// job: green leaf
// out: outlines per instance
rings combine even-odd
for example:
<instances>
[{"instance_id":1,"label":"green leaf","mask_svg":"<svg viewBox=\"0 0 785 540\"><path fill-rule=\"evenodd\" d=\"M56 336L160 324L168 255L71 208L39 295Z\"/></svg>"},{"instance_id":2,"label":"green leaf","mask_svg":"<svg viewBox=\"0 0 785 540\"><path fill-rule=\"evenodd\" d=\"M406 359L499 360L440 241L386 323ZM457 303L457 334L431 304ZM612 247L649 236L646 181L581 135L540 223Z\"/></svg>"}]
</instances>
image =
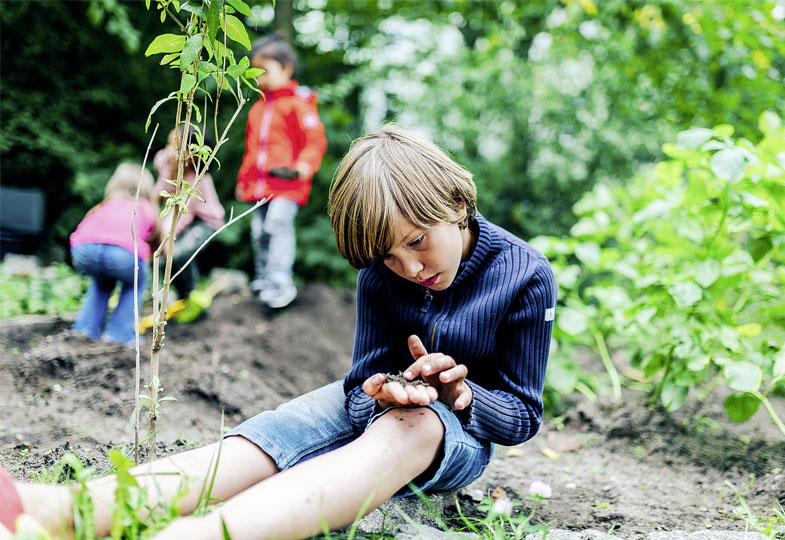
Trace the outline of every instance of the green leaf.
<instances>
[{"instance_id":1,"label":"green leaf","mask_svg":"<svg viewBox=\"0 0 785 540\"><path fill-rule=\"evenodd\" d=\"M186 37L182 35L170 34L163 34L156 37L150 44L145 52L145 56L150 56L154 54L165 53L173 53L182 51L186 41Z\"/></svg>"},{"instance_id":2,"label":"green leaf","mask_svg":"<svg viewBox=\"0 0 785 540\"><path fill-rule=\"evenodd\" d=\"M706 355L697 355L699 356L694 356L688 359L686 366L688 370L698 372L702 372L708 366L710 361L710 357Z\"/></svg>"},{"instance_id":3,"label":"green leaf","mask_svg":"<svg viewBox=\"0 0 785 540\"><path fill-rule=\"evenodd\" d=\"M678 307L684 309L693 305L702 299L702 289L692 282L690 281L686 282L675 283L668 287L668 291L676 303Z\"/></svg>"},{"instance_id":4,"label":"green leaf","mask_svg":"<svg viewBox=\"0 0 785 540\"><path fill-rule=\"evenodd\" d=\"M176 92L172 92L168 97L160 100L154 105L149 114L145 126L145 131L146 133L151 122L152 116L159 107L165 102L176 98L177 94Z\"/></svg>"},{"instance_id":5,"label":"green leaf","mask_svg":"<svg viewBox=\"0 0 785 540\"><path fill-rule=\"evenodd\" d=\"M651 357L646 363L644 367L644 377L648 378L655 374L664 367L664 363L663 359L661 355L657 355Z\"/></svg>"},{"instance_id":6,"label":"green leaf","mask_svg":"<svg viewBox=\"0 0 785 540\"><path fill-rule=\"evenodd\" d=\"M721 264L715 259L706 259L697 264L695 269L694 276L695 281L704 288L708 288L720 277L721 271Z\"/></svg>"},{"instance_id":7,"label":"green leaf","mask_svg":"<svg viewBox=\"0 0 785 540\"><path fill-rule=\"evenodd\" d=\"M244 25L238 18L231 15L226 15L223 28L227 36L234 41L242 45L249 50L251 49L251 43Z\"/></svg>"},{"instance_id":8,"label":"green leaf","mask_svg":"<svg viewBox=\"0 0 785 540\"><path fill-rule=\"evenodd\" d=\"M572 308L566 307L562 307L559 311L558 317L556 317L556 322L559 328L567 334L575 336L583 332L588 328L587 319L585 314Z\"/></svg>"},{"instance_id":9,"label":"green leaf","mask_svg":"<svg viewBox=\"0 0 785 540\"><path fill-rule=\"evenodd\" d=\"M711 129L703 128L693 128L677 134L676 145L679 147L684 148L697 149L714 135L714 133Z\"/></svg>"},{"instance_id":10,"label":"green leaf","mask_svg":"<svg viewBox=\"0 0 785 540\"><path fill-rule=\"evenodd\" d=\"M781 119L774 111L767 110L760 115L758 124L761 131L768 136L772 134L781 127Z\"/></svg>"},{"instance_id":11,"label":"green leaf","mask_svg":"<svg viewBox=\"0 0 785 540\"><path fill-rule=\"evenodd\" d=\"M582 263L588 266L597 266L600 261L600 250L599 245L593 242L584 242L577 245L575 249L575 255Z\"/></svg>"},{"instance_id":12,"label":"green leaf","mask_svg":"<svg viewBox=\"0 0 785 540\"><path fill-rule=\"evenodd\" d=\"M675 411L681 407L685 401L688 394L689 388L684 386L677 385L672 382L666 382L663 386L662 392L660 397L663 405L669 412Z\"/></svg>"},{"instance_id":13,"label":"green leaf","mask_svg":"<svg viewBox=\"0 0 785 540\"><path fill-rule=\"evenodd\" d=\"M230 76L236 78L240 77L244 71L244 70L241 65L236 64L231 66L230 66L226 69L226 73Z\"/></svg>"},{"instance_id":14,"label":"green leaf","mask_svg":"<svg viewBox=\"0 0 785 540\"><path fill-rule=\"evenodd\" d=\"M747 161L745 152L738 148L732 148L719 151L712 156L710 160L710 167L716 176L727 181L731 184L736 183L743 178L747 167Z\"/></svg>"},{"instance_id":15,"label":"green leaf","mask_svg":"<svg viewBox=\"0 0 785 540\"><path fill-rule=\"evenodd\" d=\"M210 0L207 22L208 41L212 42L215 40L220 24L220 15L223 5L223 0Z\"/></svg>"},{"instance_id":16,"label":"green leaf","mask_svg":"<svg viewBox=\"0 0 785 540\"><path fill-rule=\"evenodd\" d=\"M752 393L744 393L742 394L732 394L724 400L723 405L729 417L732 421L740 423L748 421L758 410L760 402Z\"/></svg>"},{"instance_id":17,"label":"green leaf","mask_svg":"<svg viewBox=\"0 0 785 540\"><path fill-rule=\"evenodd\" d=\"M248 17L252 16L251 8L242 0L226 0L228 4L235 8L238 12Z\"/></svg>"},{"instance_id":18,"label":"green leaf","mask_svg":"<svg viewBox=\"0 0 785 540\"><path fill-rule=\"evenodd\" d=\"M762 382L763 374L761 369L758 365L748 361L741 360L725 365L723 371L724 375L729 387L736 391L745 392L758 392Z\"/></svg>"},{"instance_id":19,"label":"green leaf","mask_svg":"<svg viewBox=\"0 0 785 540\"><path fill-rule=\"evenodd\" d=\"M205 18L204 14L201 8L193 5L189 1L181 5L181 9L194 14L201 19L204 20Z\"/></svg>"},{"instance_id":20,"label":"green leaf","mask_svg":"<svg viewBox=\"0 0 785 540\"><path fill-rule=\"evenodd\" d=\"M189 93L196 83L196 78L189 73L184 73L182 77L181 83L180 92L184 97Z\"/></svg>"},{"instance_id":21,"label":"green leaf","mask_svg":"<svg viewBox=\"0 0 785 540\"><path fill-rule=\"evenodd\" d=\"M760 334L762 330L762 325L758 323L750 323L742 325L736 327L736 331L743 336L748 337L752 337L756 336Z\"/></svg>"},{"instance_id":22,"label":"green leaf","mask_svg":"<svg viewBox=\"0 0 785 540\"><path fill-rule=\"evenodd\" d=\"M264 69L256 68L248 68L242 75L243 77L251 79L255 79L263 73L264 73Z\"/></svg>"},{"instance_id":23,"label":"green leaf","mask_svg":"<svg viewBox=\"0 0 785 540\"><path fill-rule=\"evenodd\" d=\"M180 59L180 69L185 72L196 60L202 48L202 34L195 34L188 39L182 51Z\"/></svg>"},{"instance_id":24,"label":"green leaf","mask_svg":"<svg viewBox=\"0 0 785 540\"><path fill-rule=\"evenodd\" d=\"M726 124L721 124L714 126L713 131L718 135L722 137L729 137L733 135L735 129L732 125Z\"/></svg>"},{"instance_id":25,"label":"green leaf","mask_svg":"<svg viewBox=\"0 0 785 540\"><path fill-rule=\"evenodd\" d=\"M179 53L176 53L172 54L168 54L164 55L159 63L160 65L164 65L172 63L175 60L179 57Z\"/></svg>"},{"instance_id":26,"label":"green leaf","mask_svg":"<svg viewBox=\"0 0 785 540\"><path fill-rule=\"evenodd\" d=\"M775 355L774 363L772 369L774 378L785 377L785 346Z\"/></svg>"}]
</instances>

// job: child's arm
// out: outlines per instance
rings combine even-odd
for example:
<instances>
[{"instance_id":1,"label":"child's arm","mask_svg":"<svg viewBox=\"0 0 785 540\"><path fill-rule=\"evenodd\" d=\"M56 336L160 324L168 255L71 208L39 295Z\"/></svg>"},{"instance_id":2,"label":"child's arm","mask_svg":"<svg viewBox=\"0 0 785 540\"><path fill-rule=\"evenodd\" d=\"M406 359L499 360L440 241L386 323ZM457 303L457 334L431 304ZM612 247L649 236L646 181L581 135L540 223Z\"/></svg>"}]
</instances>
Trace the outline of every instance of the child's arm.
<instances>
[{"instance_id":1,"label":"child's arm","mask_svg":"<svg viewBox=\"0 0 785 540\"><path fill-rule=\"evenodd\" d=\"M316 93L310 92L308 97L304 97L298 101L298 106L293 109L296 116L296 123L300 130L303 142L302 148L296 157L294 168L298 173L300 178L311 178L321 165L321 161L327 149L327 140L325 134L325 129L320 119L317 108Z\"/></svg>"},{"instance_id":2,"label":"child's arm","mask_svg":"<svg viewBox=\"0 0 785 540\"><path fill-rule=\"evenodd\" d=\"M510 308L498 330L496 338L500 345L497 357L488 359L488 368L496 371L494 388L487 388L474 382L470 373L467 382L472 392L473 400L463 419L466 430L477 438L508 446L517 445L532 437L539 429L543 410L542 398L553 323L553 309L556 303L557 288L554 276L547 260L543 257L538 261L536 269Z\"/></svg>"},{"instance_id":3,"label":"child's arm","mask_svg":"<svg viewBox=\"0 0 785 540\"><path fill-rule=\"evenodd\" d=\"M395 322L391 315L392 311L386 296L377 292L387 287L382 275L368 269L360 270L357 281L357 316L352 373L356 372L353 381L366 381L371 377L390 372L395 374L410 363L411 357L406 349L405 343L399 338ZM377 401L364 391L362 383L349 383L348 375L344 385L346 396L346 408L353 426L359 432L364 431L370 418L376 410ZM394 398L386 395L378 397L383 399ZM399 359L398 364L392 359Z\"/></svg>"}]
</instances>

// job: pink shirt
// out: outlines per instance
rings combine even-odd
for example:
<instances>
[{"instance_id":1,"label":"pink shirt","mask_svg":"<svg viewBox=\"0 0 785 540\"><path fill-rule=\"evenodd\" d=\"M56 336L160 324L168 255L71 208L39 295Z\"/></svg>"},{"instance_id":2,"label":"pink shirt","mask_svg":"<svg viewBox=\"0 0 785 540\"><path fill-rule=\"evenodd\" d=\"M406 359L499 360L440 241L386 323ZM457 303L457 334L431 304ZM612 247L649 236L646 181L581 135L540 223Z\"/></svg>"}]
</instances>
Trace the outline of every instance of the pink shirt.
<instances>
[{"instance_id":1,"label":"pink shirt","mask_svg":"<svg viewBox=\"0 0 785 540\"><path fill-rule=\"evenodd\" d=\"M108 199L90 210L70 236L70 247L86 244L106 244L119 246L133 253L134 245L131 229L131 225L134 203L134 199ZM139 199L134 225L137 242L139 258L148 261L151 255L151 246L147 241L153 232L157 218L157 214L151 202L146 199Z\"/></svg>"},{"instance_id":2,"label":"pink shirt","mask_svg":"<svg viewBox=\"0 0 785 540\"><path fill-rule=\"evenodd\" d=\"M224 224L224 210L220 203L212 178L209 174L204 174L196 188L204 202L192 196L187 206L188 212L181 214L177 226L176 235L179 236L197 217L209 227L216 230ZM174 194L175 187L164 180L166 179L175 179L177 171L172 169L168 161L167 151L163 149L157 152L153 162L158 172L159 178L155 186L155 192L159 194L162 189ZM172 213L171 210L164 219L162 226L165 235L171 228ZM194 171L186 169L183 179L192 185L195 177Z\"/></svg>"}]
</instances>

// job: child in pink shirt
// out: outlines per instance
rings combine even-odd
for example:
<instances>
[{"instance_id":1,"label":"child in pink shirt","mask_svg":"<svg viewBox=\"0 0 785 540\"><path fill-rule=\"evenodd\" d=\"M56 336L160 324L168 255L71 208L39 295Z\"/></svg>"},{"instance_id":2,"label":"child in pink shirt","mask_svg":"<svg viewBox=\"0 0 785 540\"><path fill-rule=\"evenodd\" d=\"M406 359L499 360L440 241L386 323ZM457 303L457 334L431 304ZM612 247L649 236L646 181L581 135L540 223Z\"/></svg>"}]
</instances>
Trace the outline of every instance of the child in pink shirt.
<instances>
[{"instance_id":1,"label":"child in pink shirt","mask_svg":"<svg viewBox=\"0 0 785 540\"><path fill-rule=\"evenodd\" d=\"M160 242L160 227L152 175L136 164L124 163L118 166L105 188L104 200L89 211L70 236L71 255L74 267L82 273L92 277L85 299L73 326L73 330L95 339L122 343L133 347L135 340L133 304L134 278L134 243L131 226L136 190L141 176L141 188L134 223L138 257L140 261L138 282L139 302L147 283L147 272L145 262L149 261L152 252ZM118 304L104 325L109 299L118 282L121 288Z\"/></svg>"}]
</instances>

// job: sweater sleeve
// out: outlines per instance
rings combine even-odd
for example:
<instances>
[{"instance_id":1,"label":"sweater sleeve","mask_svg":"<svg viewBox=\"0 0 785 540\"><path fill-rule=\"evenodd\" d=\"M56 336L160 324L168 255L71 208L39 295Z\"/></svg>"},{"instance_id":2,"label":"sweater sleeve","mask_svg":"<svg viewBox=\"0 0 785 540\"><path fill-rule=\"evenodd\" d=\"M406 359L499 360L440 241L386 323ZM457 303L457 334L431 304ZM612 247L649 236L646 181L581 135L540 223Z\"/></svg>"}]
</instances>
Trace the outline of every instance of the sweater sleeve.
<instances>
[{"instance_id":1,"label":"sweater sleeve","mask_svg":"<svg viewBox=\"0 0 785 540\"><path fill-rule=\"evenodd\" d=\"M363 391L362 384L367 378L377 373L383 373L395 370L394 359L408 355L408 349L394 348L391 344L401 341L405 346L405 340L394 340L395 327L387 295L378 293L385 286L383 276L372 269L362 269L358 275L357 290L357 318L352 366L344 381L344 388L346 395L345 407L355 430L359 432L364 431L375 409L376 401ZM405 361L411 363L410 355Z\"/></svg>"},{"instance_id":2,"label":"sweater sleeve","mask_svg":"<svg viewBox=\"0 0 785 540\"><path fill-rule=\"evenodd\" d=\"M546 259L540 258L534 273L512 305L497 333L498 343L504 346L496 363L497 381L495 388L487 389L467 379L473 394L473 400L468 410L462 413L466 430L477 438L508 446L520 444L535 435L540 426L543 409L542 394L553 323L553 309L556 303L557 288L553 273Z\"/></svg>"},{"instance_id":3,"label":"sweater sleeve","mask_svg":"<svg viewBox=\"0 0 785 540\"><path fill-rule=\"evenodd\" d=\"M325 128L319 116L316 104L316 95L312 93L312 97L307 102L300 102L298 107L295 107L293 112L296 116L296 122L300 129L303 139L303 145L297 156L295 156L296 161L306 163L314 173L320 168L321 162L327 148L327 140L325 134Z\"/></svg>"}]
</instances>

